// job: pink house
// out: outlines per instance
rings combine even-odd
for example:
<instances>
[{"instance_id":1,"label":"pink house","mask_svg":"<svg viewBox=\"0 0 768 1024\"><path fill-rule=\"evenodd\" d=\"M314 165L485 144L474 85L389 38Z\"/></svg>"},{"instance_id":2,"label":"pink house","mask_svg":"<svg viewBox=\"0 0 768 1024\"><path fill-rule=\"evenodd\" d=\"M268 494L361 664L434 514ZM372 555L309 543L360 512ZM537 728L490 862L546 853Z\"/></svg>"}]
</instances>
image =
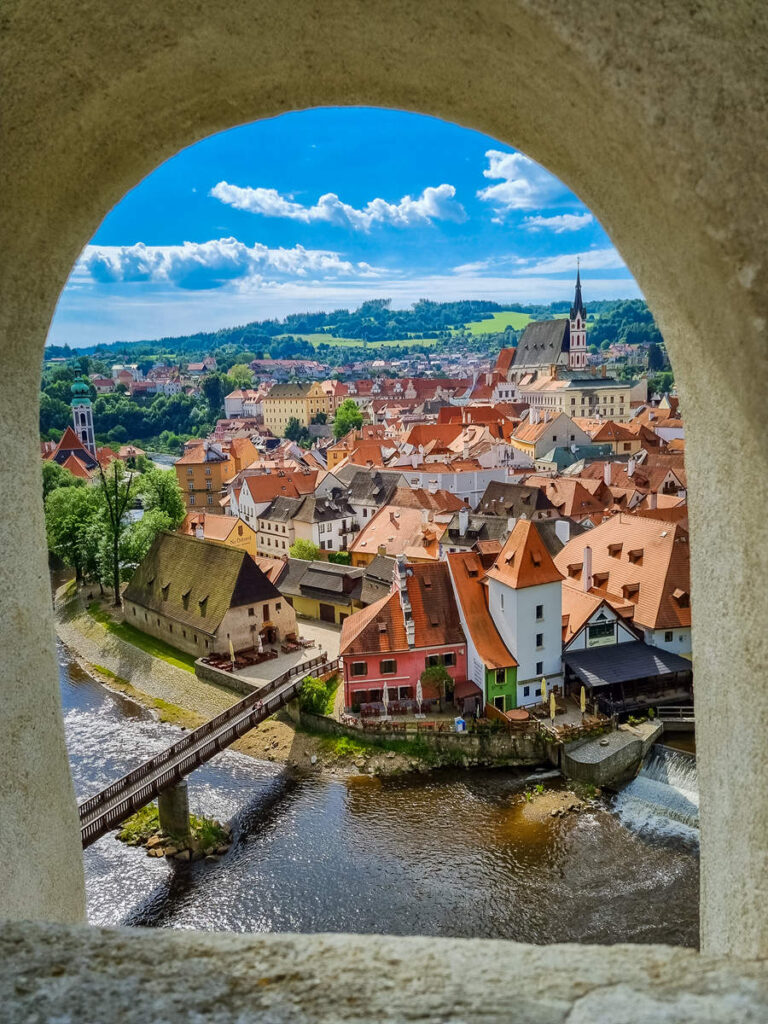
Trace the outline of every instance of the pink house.
<instances>
[{"instance_id":1,"label":"pink house","mask_svg":"<svg viewBox=\"0 0 768 1024\"><path fill-rule=\"evenodd\" d=\"M399 559L391 593L364 609L349 616L343 623L340 644L346 709L381 701L386 686L390 702L415 699L417 682L425 668L434 665L443 665L454 681L453 694L447 693L448 699L461 700L478 690L467 679L467 648L445 562L407 564ZM434 687L424 686L424 701L435 700L440 696Z\"/></svg>"}]
</instances>

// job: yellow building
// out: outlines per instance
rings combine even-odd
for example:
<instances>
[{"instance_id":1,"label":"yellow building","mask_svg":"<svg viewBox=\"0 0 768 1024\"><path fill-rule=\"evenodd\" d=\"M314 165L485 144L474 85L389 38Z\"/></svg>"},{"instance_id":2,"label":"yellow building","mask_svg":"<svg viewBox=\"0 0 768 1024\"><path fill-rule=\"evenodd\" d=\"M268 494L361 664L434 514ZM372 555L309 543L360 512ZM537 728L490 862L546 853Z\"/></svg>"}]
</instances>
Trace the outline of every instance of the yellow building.
<instances>
[{"instance_id":1,"label":"yellow building","mask_svg":"<svg viewBox=\"0 0 768 1024\"><path fill-rule=\"evenodd\" d=\"M205 441L191 446L174 466L179 484L184 496L186 506L189 510L218 508L218 503L224 482L236 473L233 461L221 445Z\"/></svg>"},{"instance_id":2,"label":"yellow building","mask_svg":"<svg viewBox=\"0 0 768 1024\"><path fill-rule=\"evenodd\" d=\"M232 516L199 511L200 512L188 512L178 532L200 539L217 541L248 552L256 561L257 557L257 536L254 530L240 519Z\"/></svg>"},{"instance_id":3,"label":"yellow building","mask_svg":"<svg viewBox=\"0 0 768 1024\"><path fill-rule=\"evenodd\" d=\"M330 416L332 402L319 382L278 384L274 385L262 402L264 424L275 437L282 437L290 420L294 417L302 427L308 427L319 412Z\"/></svg>"},{"instance_id":4,"label":"yellow building","mask_svg":"<svg viewBox=\"0 0 768 1024\"><path fill-rule=\"evenodd\" d=\"M569 375L553 364L548 375L528 374L518 382L519 400L528 402L531 408L552 414L564 413L572 418L592 418L598 415L605 419L609 418L617 422L626 422L631 416L632 411L630 403L640 391L635 384L603 376Z\"/></svg>"}]
</instances>

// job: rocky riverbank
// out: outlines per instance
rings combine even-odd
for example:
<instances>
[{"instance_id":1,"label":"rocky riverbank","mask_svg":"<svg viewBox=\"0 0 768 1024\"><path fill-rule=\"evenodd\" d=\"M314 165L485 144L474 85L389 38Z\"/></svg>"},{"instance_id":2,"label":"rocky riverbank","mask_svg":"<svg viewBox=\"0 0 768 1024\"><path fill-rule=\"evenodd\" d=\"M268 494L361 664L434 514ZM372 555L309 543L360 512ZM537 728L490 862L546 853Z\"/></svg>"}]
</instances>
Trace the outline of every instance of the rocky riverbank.
<instances>
[{"instance_id":1,"label":"rocky riverbank","mask_svg":"<svg viewBox=\"0 0 768 1024\"><path fill-rule=\"evenodd\" d=\"M231 827L212 819L191 814L189 835L181 837L165 832L161 829L157 805L151 804L141 809L124 822L115 838L127 845L144 847L148 856L184 862L201 860L214 861L228 852L231 845Z\"/></svg>"}]
</instances>

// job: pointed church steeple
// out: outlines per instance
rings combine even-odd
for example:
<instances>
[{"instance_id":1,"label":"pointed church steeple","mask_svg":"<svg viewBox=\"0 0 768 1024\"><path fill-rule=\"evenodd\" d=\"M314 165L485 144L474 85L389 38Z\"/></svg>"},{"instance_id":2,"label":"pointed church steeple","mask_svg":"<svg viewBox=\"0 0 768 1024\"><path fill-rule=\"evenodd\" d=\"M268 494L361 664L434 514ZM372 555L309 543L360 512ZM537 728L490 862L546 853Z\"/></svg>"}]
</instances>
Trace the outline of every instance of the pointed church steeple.
<instances>
[{"instance_id":1,"label":"pointed church steeple","mask_svg":"<svg viewBox=\"0 0 768 1024\"><path fill-rule=\"evenodd\" d=\"M569 369L574 370L582 370L586 367L587 357L586 332L586 317L587 313L582 296L580 274L580 258L577 257L577 273L574 300L570 310L569 351Z\"/></svg>"},{"instance_id":2,"label":"pointed church steeple","mask_svg":"<svg viewBox=\"0 0 768 1024\"><path fill-rule=\"evenodd\" d=\"M586 321L586 309L582 297L580 274L580 258L577 256L577 275L574 300L570 312L570 319L575 320L578 314L581 317L582 321Z\"/></svg>"}]
</instances>

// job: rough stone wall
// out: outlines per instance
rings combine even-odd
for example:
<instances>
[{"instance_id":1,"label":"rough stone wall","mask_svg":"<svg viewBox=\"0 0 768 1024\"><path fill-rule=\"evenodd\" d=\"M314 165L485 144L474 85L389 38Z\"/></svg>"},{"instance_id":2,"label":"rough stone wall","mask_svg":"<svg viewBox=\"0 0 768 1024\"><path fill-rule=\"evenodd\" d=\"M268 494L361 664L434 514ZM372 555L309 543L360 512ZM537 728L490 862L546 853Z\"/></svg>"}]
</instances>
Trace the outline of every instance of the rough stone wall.
<instances>
[{"instance_id":1,"label":"rough stone wall","mask_svg":"<svg viewBox=\"0 0 768 1024\"><path fill-rule=\"evenodd\" d=\"M768 1002L768 963L711 959L682 948L643 945L603 946L574 945L530 946L513 942L335 934L297 935L240 935L131 929L113 931L45 925L6 925L0 929L0 994L4 1021L119 1021L123 1024L180 1021L201 1021L228 1024L262 1021L272 1024L483 1024L660 1024L762 1024Z\"/></svg>"},{"instance_id":2,"label":"rough stone wall","mask_svg":"<svg viewBox=\"0 0 768 1024\"><path fill-rule=\"evenodd\" d=\"M8 0L3 9L0 61L3 103L0 227L0 489L15 496L0 525L0 637L4 715L0 721L3 776L14 781L3 799L0 859L5 867L3 914L69 920L83 914L83 890L73 793L66 769L47 578L37 442L38 377L42 345L60 291L79 253L107 211L146 174L181 148L221 129L281 111L325 104L372 104L423 111L475 128L522 149L561 177L598 215L647 296L668 344L685 410L692 535L692 587L701 797L703 945L713 951L768 955L764 839L768 831L768 766L762 745L768 726L768 689L756 685L768 660L768 518L745 511L766 508L768 493L766 426L768 296L764 222L768 185L768 39L762 0L701 0L694 4L625 0L429 0L413 2L234 0L106 5L91 0ZM30 836L26 823L43 815L51 826ZM713 429L713 406L727 429Z\"/></svg>"}]
</instances>

